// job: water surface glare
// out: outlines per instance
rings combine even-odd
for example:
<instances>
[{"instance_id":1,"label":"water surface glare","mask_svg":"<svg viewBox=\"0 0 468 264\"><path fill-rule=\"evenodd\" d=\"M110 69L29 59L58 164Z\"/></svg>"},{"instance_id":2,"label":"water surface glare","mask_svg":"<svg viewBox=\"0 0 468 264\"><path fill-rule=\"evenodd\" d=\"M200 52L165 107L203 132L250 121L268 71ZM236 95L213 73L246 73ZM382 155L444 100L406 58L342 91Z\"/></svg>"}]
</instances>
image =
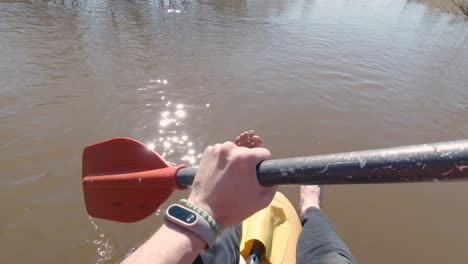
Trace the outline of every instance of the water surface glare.
<instances>
[{"instance_id":1,"label":"water surface glare","mask_svg":"<svg viewBox=\"0 0 468 264\"><path fill-rule=\"evenodd\" d=\"M87 217L81 186L81 156L84 146L112 137L121 136L136 138L175 164L197 165L205 146L232 139L245 129L254 129L259 133L275 158L281 158L461 139L468 139L468 22L465 18L447 13L410 0L239 0L167 1L139 0L11 1L0 0L0 152L2 216L0 222L0 263L115 263L122 259L127 251L143 242L162 222L161 214L169 204L188 194L179 191L151 217L136 224L121 224ZM468 219L468 184L464 183L435 184L326 186L324 209L360 263L468 263L468 230L465 226ZM297 205L298 187L283 187L282 191Z\"/></svg>"}]
</instances>

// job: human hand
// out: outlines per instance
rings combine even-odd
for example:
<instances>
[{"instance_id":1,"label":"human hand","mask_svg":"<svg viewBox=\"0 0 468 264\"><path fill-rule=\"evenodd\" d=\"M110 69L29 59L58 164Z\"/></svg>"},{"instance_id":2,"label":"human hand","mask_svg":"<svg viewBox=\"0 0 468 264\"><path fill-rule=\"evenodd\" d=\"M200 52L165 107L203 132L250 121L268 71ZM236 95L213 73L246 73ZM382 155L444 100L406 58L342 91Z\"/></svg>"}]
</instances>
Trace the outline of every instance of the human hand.
<instances>
[{"instance_id":1,"label":"human hand","mask_svg":"<svg viewBox=\"0 0 468 264\"><path fill-rule=\"evenodd\" d=\"M239 223L254 213L266 207L272 200L276 191L277 187L264 187L259 184L256 173L256 165L262 161L270 158L270 152L264 148L256 148L250 149L243 147L239 147L231 142L227 142L208 147L204 152L202 159L192 186L192 190L188 200L195 204L211 216L224 228Z\"/></svg>"}]
</instances>

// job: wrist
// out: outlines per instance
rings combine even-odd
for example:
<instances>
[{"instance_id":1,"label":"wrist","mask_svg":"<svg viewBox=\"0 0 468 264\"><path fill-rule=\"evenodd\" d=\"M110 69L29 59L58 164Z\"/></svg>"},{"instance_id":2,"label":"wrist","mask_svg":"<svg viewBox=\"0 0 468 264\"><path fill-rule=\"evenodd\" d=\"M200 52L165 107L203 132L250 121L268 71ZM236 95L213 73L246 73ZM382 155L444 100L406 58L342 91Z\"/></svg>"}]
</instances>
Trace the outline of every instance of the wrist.
<instances>
[{"instance_id":1,"label":"wrist","mask_svg":"<svg viewBox=\"0 0 468 264\"><path fill-rule=\"evenodd\" d=\"M197 252L201 252L202 250L206 248L207 244L202 238L193 232L183 227L171 222L167 221L165 221L163 225L164 226L176 235L181 237L186 240L190 245L192 250Z\"/></svg>"},{"instance_id":2,"label":"wrist","mask_svg":"<svg viewBox=\"0 0 468 264\"><path fill-rule=\"evenodd\" d=\"M165 221L157 232L131 255L125 259L124 263L192 263L197 257L202 250L206 247L206 243L199 237L187 230L172 223Z\"/></svg>"},{"instance_id":3,"label":"wrist","mask_svg":"<svg viewBox=\"0 0 468 264\"><path fill-rule=\"evenodd\" d=\"M207 214L213 218L222 228L226 228L227 227L225 224L224 218L209 205L201 199L199 199L195 197L189 196L191 197L187 198L188 201L201 209Z\"/></svg>"}]
</instances>

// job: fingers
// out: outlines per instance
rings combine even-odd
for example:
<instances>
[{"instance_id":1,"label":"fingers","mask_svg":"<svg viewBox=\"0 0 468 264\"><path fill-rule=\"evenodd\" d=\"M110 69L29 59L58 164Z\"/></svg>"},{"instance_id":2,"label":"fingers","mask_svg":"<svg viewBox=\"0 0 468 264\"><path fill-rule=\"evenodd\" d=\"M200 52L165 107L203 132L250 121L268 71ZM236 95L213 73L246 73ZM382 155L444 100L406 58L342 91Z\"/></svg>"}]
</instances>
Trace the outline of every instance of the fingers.
<instances>
[{"instance_id":1,"label":"fingers","mask_svg":"<svg viewBox=\"0 0 468 264\"><path fill-rule=\"evenodd\" d=\"M273 199L277 191L278 187L277 186L274 186L270 187L261 187L261 196L262 204L263 208L269 205Z\"/></svg>"},{"instance_id":2,"label":"fingers","mask_svg":"<svg viewBox=\"0 0 468 264\"><path fill-rule=\"evenodd\" d=\"M271 154L269 150L265 148L260 148L261 147L257 148L250 149L246 150L248 151L250 155L250 159L249 160L254 163L257 164L264 160L270 159L271 158Z\"/></svg>"},{"instance_id":3,"label":"fingers","mask_svg":"<svg viewBox=\"0 0 468 264\"><path fill-rule=\"evenodd\" d=\"M275 194L278 188L277 186L263 187L262 185L262 195L268 198L268 197L273 198L273 197Z\"/></svg>"},{"instance_id":4,"label":"fingers","mask_svg":"<svg viewBox=\"0 0 468 264\"><path fill-rule=\"evenodd\" d=\"M202 156L206 156L210 154L214 154L216 156L220 155L220 157L225 157L234 151L237 154L233 154L238 158L239 158L253 167L257 166L261 161L266 160L272 158L269 150L265 148L254 148L250 149L236 146L233 142L226 141L225 143L207 147L204 152Z\"/></svg>"}]
</instances>

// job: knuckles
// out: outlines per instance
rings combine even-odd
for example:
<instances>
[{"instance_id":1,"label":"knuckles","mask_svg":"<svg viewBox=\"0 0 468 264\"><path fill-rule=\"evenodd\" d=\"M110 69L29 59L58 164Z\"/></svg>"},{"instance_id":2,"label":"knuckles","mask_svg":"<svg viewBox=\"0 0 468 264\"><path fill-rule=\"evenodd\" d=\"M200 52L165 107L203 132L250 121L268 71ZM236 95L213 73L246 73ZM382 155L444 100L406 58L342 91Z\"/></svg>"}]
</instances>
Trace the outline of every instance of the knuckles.
<instances>
[{"instance_id":1,"label":"knuckles","mask_svg":"<svg viewBox=\"0 0 468 264\"><path fill-rule=\"evenodd\" d=\"M221 148L221 144L217 143L219 144L215 144L212 148L212 151L217 152L219 152Z\"/></svg>"},{"instance_id":2,"label":"knuckles","mask_svg":"<svg viewBox=\"0 0 468 264\"><path fill-rule=\"evenodd\" d=\"M222 144L224 147L225 147L230 149L238 147L234 144L234 143L230 141L227 141Z\"/></svg>"},{"instance_id":3,"label":"knuckles","mask_svg":"<svg viewBox=\"0 0 468 264\"><path fill-rule=\"evenodd\" d=\"M237 147L234 143L230 142L224 142L226 143L219 144L219 143L214 145L213 148L214 151L217 152L227 152Z\"/></svg>"},{"instance_id":4,"label":"knuckles","mask_svg":"<svg viewBox=\"0 0 468 264\"><path fill-rule=\"evenodd\" d=\"M233 165L238 166L244 168L250 166L251 155L247 152L242 149L238 149L237 151L233 151L230 156L231 156L230 159Z\"/></svg>"},{"instance_id":5,"label":"knuckles","mask_svg":"<svg viewBox=\"0 0 468 264\"><path fill-rule=\"evenodd\" d=\"M204 154L206 153L209 153L213 151L213 146L209 146L205 149Z\"/></svg>"},{"instance_id":6,"label":"knuckles","mask_svg":"<svg viewBox=\"0 0 468 264\"><path fill-rule=\"evenodd\" d=\"M246 148L239 147L231 142L226 142L207 147L204 152L205 167L209 168L204 170L209 176L210 172L210 168L219 170L220 173L227 173L211 178L207 177L195 178L194 186L191 197L196 200L205 202L206 204L211 203L210 205L217 208L220 213L216 213L217 220L224 224L230 222L222 216L230 213L219 207L221 204L209 199L215 193L229 193L230 188L224 187L218 185L206 184L209 179L220 180L225 183L235 186L245 186L246 190L245 200L253 201L248 207L244 208L244 212L249 212L253 210L257 211L268 206L273 198L276 188L265 188L259 185L257 180L255 171L255 165L259 162L258 154L256 157L254 152ZM226 201L227 204L236 205L231 201ZM215 186L219 187L211 190ZM236 217L232 216L233 220Z\"/></svg>"}]
</instances>

